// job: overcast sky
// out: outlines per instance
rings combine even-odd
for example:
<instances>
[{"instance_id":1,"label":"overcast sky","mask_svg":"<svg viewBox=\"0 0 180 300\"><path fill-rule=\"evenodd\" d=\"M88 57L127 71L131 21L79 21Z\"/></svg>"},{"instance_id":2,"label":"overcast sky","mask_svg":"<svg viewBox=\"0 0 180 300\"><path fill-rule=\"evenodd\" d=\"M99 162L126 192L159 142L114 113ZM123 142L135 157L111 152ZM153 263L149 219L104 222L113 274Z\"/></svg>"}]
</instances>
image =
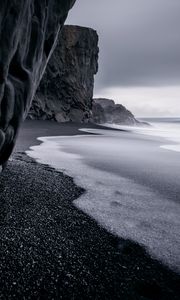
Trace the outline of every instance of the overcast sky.
<instances>
[{"instance_id":1,"label":"overcast sky","mask_svg":"<svg viewBox=\"0 0 180 300\"><path fill-rule=\"evenodd\" d=\"M138 116L180 116L180 0L77 0L75 5L69 15L67 23L91 27L97 30L99 37L99 46L100 50L99 65L99 70L98 74L95 78L95 88L94 95L100 97L109 97L120 103L124 104Z\"/></svg>"}]
</instances>

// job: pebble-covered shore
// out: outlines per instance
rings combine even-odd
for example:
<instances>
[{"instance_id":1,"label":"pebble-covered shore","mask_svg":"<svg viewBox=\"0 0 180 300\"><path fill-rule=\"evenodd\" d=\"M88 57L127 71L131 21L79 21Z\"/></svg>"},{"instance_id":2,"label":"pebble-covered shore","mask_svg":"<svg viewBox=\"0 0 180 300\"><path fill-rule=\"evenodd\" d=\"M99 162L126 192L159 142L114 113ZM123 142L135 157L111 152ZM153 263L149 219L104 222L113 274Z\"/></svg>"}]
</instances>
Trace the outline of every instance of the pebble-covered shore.
<instances>
[{"instance_id":1,"label":"pebble-covered shore","mask_svg":"<svg viewBox=\"0 0 180 300\"><path fill-rule=\"evenodd\" d=\"M142 247L131 242L116 238L97 225L93 220L73 206L73 200L82 194L83 190L75 185L72 179L48 167L36 163L25 155L17 152L8 167L0 176L0 238L1 242L0 255L0 275L1 279L0 290L0 299L134 299L179 299L180 294L178 287L179 276L150 258Z\"/></svg>"}]
</instances>

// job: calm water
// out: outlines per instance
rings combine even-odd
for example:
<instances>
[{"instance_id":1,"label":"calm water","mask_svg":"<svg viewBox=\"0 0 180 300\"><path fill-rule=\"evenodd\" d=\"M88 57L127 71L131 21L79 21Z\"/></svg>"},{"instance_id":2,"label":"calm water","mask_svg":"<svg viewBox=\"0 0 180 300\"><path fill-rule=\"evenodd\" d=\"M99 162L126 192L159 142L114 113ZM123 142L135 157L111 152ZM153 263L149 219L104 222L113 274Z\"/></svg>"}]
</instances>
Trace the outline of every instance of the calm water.
<instances>
[{"instance_id":1,"label":"calm water","mask_svg":"<svg viewBox=\"0 0 180 300\"><path fill-rule=\"evenodd\" d=\"M130 130L133 132L140 133L147 135L150 135L159 137L164 138L164 143L162 139L162 143L163 143L161 147L170 150L180 152L180 118L143 118L139 120L147 122L152 125L151 126L146 128L140 127L131 127L119 125L111 124L113 125L105 124L109 127L122 129L122 128Z\"/></svg>"},{"instance_id":2,"label":"calm water","mask_svg":"<svg viewBox=\"0 0 180 300\"><path fill-rule=\"evenodd\" d=\"M149 134L151 134L160 136L164 137L167 141L171 141L172 143L163 145L161 147L169 150L176 151L180 152L180 118L150 118L145 120L151 124L152 124L153 128L150 132ZM174 145L173 143L174 141L175 143Z\"/></svg>"}]
</instances>

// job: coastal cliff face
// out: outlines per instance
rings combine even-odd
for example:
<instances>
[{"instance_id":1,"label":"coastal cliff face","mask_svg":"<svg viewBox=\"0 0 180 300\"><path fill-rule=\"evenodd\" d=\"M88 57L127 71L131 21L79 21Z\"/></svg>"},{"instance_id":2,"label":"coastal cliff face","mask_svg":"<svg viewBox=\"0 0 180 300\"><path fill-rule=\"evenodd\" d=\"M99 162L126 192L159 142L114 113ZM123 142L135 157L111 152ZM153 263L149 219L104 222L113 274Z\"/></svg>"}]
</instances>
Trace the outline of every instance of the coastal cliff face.
<instances>
[{"instance_id":1,"label":"coastal cliff face","mask_svg":"<svg viewBox=\"0 0 180 300\"><path fill-rule=\"evenodd\" d=\"M72 26L64 26L56 48L50 60L33 102L28 116L31 119L39 119L54 120L60 122L73 121L84 122L89 120L91 112L93 94L94 80L94 76L98 70L98 35L93 29L76 26Z\"/></svg>"},{"instance_id":2,"label":"coastal cliff face","mask_svg":"<svg viewBox=\"0 0 180 300\"><path fill-rule=\"evenodd\" d=\"M0 165L4 164L9 157L14 146L19 126L22 120L27 114L37 87L44 72L47 63L54 49L58 34L62 27L67 16L69 10L76 0L43 0L39 1L33 0L5 0L1 2L0 15Z\"/></svg>"},{"instance_id":3,"label":"coastal cliff face","mask_svg":"<svg viewBox=\"0 0 180 300\"><path fill-rule=\"evenodd\" d=\"M113 124L134 125L138 125L142 124L142 123L138 121L130 111L126 109L123 105L119 104L115 104L115 102L114 101L109 99L100 98L98 99L93 99L92 113L93 119L94 122L99 124L108 123Z\"/></svg>"},{"instance_id":4,"label":"coastal cliff face","mask_svg":"<svg viewBox=\"0 0 180 300\"><path fill-rule=\"evenodd\" d=\"M98 70L98 55L99 51L98 46L98 36L95 30L88 28L69 25L64 27L58 40L56 48L49 62L39 87L32 103L28 116L29 119L53 120L59 122L90 122L102 124L103 123L110 123L131 125L135 125L139 124L131 112L129 111L123 106L119 104L115 104L113 100L105 99L93 99L94 77Z\"/></svg>"}]
</instances>

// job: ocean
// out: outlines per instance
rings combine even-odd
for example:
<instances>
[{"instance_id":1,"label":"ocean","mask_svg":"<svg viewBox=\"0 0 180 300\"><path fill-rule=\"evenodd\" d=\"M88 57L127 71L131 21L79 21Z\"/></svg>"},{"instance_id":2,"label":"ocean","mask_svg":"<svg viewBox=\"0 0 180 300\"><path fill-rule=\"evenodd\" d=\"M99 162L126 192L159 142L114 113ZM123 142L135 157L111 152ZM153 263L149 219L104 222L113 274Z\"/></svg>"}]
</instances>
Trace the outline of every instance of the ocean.
<instances>
[{"instance_id":1,"label":"ocean","mask_svg":"<svg viewBox=\"0 0 180 300\"><path fill-rule=\"evenodd\" d=\"M180 152L180 118L174 117L175 118L166 117L168 118L163 117L165 118L141 118L138 120L143 121L148 123L152 126L144 127L133 127L114 124L104 124L108 127L119 129L122 129L129 130L132 132L148 135L155 136L161 138L163 138L161 142L165 141L164 142L160 147L173 151Z\"/></svg>"},{"instance_id":2,"label":"ocean","mask_svg":"<svg viewBox=\"0 0 180 300\"><path fill-rule=\"evenodd\" d=\"M132 240L139 243L144 246L151 255L163 262L173 269L180 270L179 245L180 219L179 221L180 207L179 202L180 188L179 184L180 178L180 161L179 157L180 137L180 123L178 119L145 119L152 125L148 127L130 127L111 125L109 126L126 130L119 130L80 128L85 134L71 136L39 137L40 145L33 146L26 153L40 163L47 164L61 172L63 172L74 178L75 183L87 191L81 197L74 201L74 205L97 221L102 226L117 236Z\"/></svg>"},{"instance_id":3,"label":"ocean","mask_svg":"<svg viewBox=\"0 0 180 300\"><path fill-rule=\"evenodd\" d=\"M152 134L155 134L164 138L168 141L175 142L175 144L167 144L160 147L162 147L169 150L176 151L180 152L180 118L150 118L145 120L151 124L152 124L154 130L152 130Z\"/></svg>"}]
</instances>

